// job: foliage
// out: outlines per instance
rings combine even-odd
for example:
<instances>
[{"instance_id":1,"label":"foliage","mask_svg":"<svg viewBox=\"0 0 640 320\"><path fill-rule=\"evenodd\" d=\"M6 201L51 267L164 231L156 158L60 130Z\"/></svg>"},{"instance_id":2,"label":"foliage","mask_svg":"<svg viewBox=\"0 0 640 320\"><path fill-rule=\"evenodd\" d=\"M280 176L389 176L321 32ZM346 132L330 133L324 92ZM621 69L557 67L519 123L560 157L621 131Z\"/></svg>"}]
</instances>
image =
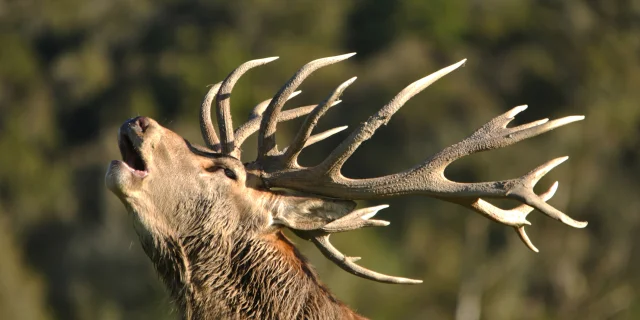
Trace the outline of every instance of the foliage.
<instances>
[{"instance_id":1,"label":"foliage","mask_svg":"<svg viewBox=\"0 0 640 320\"><path fill-rule=\"evenodd\" d=\"M640 2L632 0L486 1L438 0L313 1L93 0L20 1L2 0L0 4L0 245L0 319L175 319L175 311L138 244L130 221L120 203L102 187L107 161L119 157L115 140L116 129L125 119L143 113L198 143L197 109L208 84L220 81L237 65L249 59L278 55L282 58L243 77L233 97L234 119L245 119L252 105L272 95L300 65L315 58L357 51L357 57L320 71L303 85L303 94L288 105L319 102L340 82L356 74L360 79L343 95L344 104L332 110L320 126L357 125L413 80L466 57L468 64L417 96L345 165L345 173L354 177L374 176L407 168L436 151L463 138L492 117L522 103L530 106L519 121L584 113L586 120L505 149L475 156L456 163L448 175L464 182L515 177L554 157L571 155L570 161L552 172L540 188L560 179L560 190L551 203L575 218L591 222L585 230L574 230L533 212L528 232L542 253L530 253L511 230L453 205L416 196L390 200L391 208L380 214L393 223L384 229L358 231L336 237L336 245L347 253L362 255L364 265L387 273L425 279L425 284L411 287L377 284L351 276L329 263L314 249L296 239L334 292L361 313L376 319L585 319L636 318L640 316L640 230L639 199L640 102ZM302 157L303 162L314 163L345 134L313 147ZM281 139L289 138L299 122L282 125Z\"/></svg>"}]
</instances>

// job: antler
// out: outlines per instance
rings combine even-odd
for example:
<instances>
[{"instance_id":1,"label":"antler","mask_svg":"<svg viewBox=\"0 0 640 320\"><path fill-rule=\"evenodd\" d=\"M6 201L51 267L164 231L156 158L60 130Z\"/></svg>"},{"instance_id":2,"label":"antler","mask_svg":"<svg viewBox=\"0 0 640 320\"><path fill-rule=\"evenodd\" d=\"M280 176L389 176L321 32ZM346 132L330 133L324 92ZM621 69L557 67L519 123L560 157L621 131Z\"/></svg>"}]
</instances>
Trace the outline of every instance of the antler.
<instances>
[{"instance_id":1,"label":"antler","mask_svg":"<svg viewBox=\"0 0 640 320\"><path fill-rule=\"evenodd\" d=\"M201 129L210 148L233 154L239 158L239 145L259 127L258 157L253 166L261 170L261 177L266 187L286 188L334 198L356 200L373 199L408 194L421 194L461 205L482 214L495 221L515 228L522 241L533 251L538 251L524 231L524 227L531 224L525 217L535 208L548 216L576 228L584 228L588 222L576 221L547 203L557 189L557 181L544 193L538 196L533 190L534 186L545 174L569 157L553 159L519 178L490 182L464 183L448 180L444 174L446 167L460 158L475 153L505 147L573 122L583 120L584 116L570 116L554 120L544 119L514 127L507 127L517 114L525 110L528 106L518 106L491 120L467 138L437 153L422 163L405 171L385 176L365 179L351 179L343 176L341 170L344 164L363 142L369 139L381 125L387 124L391 117L411 98L445 75L463 65L464 60L435 72L407 86L386 105L355 130L318 165L311 167L301 167L296 160L303 148L345 129L340 127L315 135L310 135L318 121L330 107L338 103L339 96L356 78L351 79L340 85L321 103L315 106L307 106L283 112L282 107L287 100L299 93L296 89L306 77L319 68L347 59L354 54L348 54L315 60L302 67L280 90L273 99L265 101L255 107L249 121L235 131L236 141L228 129L232 127L227 104L218 102L218 116L223 142L219 145L208 114L204 110L207 101L211 101L212 92L217 90L216 86L212 87L203 104L201 115ZM355 264L356 258L345 256L329 243L329 234L371 226L383 226L389 223L378 220L369 220L382 206L357 210L331 222L316 230L293 230L302 237L311 240L325 256L345 270L359 276L376 281L395 283L420 283L416 280L388 276L371 271ZM290 146L279 152L274 139L277 122L295 118L306 114L307 118ZM493 205L482 198L512 198L524 204L506 211ZM218 99L228 99L233 84L243 72L245 64L234 71L221 86L227 90L217 95ZM256 63L270 59L254 60L250 67L266 63ZM208 126L204 120L209 119Z\"/></svg>"},{"instance_id":2,"label":"antler","mask_svg":"<svg viewBox=\"0 0 640 320\"><path fill-rule=\"evenodd\" d=\"M295 233L302 238L312 241L324 256L344 270L357 276L367 279L385 283L404 284L418 284L423 282L420 280L390 276L370 270L356 264L355 262L361 259L360 257L350 257L343 254L330 243L329 238L332 233L345 232L365 227L386 226L390 224L388 221L370 219L379 211L388 207L388 205L380 205L378 206L365 208L356 210L344 216L329 223L317 230L294 230Z\"/></svg>"},{"instance_id":3,"label":"antler","mask_svg":"<svg viewBox=\"0 0 640 320\"><path fill-rule=\"evenodd\" d=\"M588 223L574 220L547 203L557 188L557 182L543 195L536 195L532 189L540 179L554 167L565 161L567 157L552 160L519 178L490 182L464 183L448 180L444 174L446 167L456 160L473 153L505 147L575 121L583 120L584 116L571 116L551 121L544 119L514 127L507 127L517 114L525 110L527 106L519 106L493 119L467 138L437 153L418 166L402 172L386 176L366 179L350 179L341 174L342 166L363 142L369 139L381 125L388 123L392 115L396 112L412 97L440 78L463 65L466 59L410 84L374 115L352 132L350 136L331 152L323 162L313 167L300 167L296 160L301 147L322 113L322 104L308 117L293 143L285 152L267 157L260 163L264 172L262 177L267 187L282 187L342 199L373 199L408 194L421 194L437 198L464 206L482 214L495 221L514 227L525 244L533 251L537 251L525 233L524 226L531 224L525 218L535 208L550 217L576 228L584 228ZM522 202L521 206L508 210L499 209L482 198L512 198ZM313 240L325 254L330 253L332 261L348 261L339 257L328 241L328 236L324 235ZM351 263L343 263L341 267L350 269L352 273L362 275ZM385 282L389 279L368 275L371 279ZM336 98L337 88L329 100Z\"/></svg>"},{"instance_id":4,"label":"antler","mask_svg":"<svg viewBox=\"0 0 640 320\"><path fill-rule=\"evenodd\" d=\"M309 63L299 70L283 88L271 99L266 100L255 106L247 122L234 131L230 108L230 99L233 87L242 75L252 68L263 65L278 59L278 57L274 57L252 60L241 65L228 75L224 81L211 86L202 103L200 111L200 125L203 138L207 147L214 151L240 158L241 154L240 146L249 136L257 131L262 125L273 126L275 132L275 124L282 121L286 121L306 115L314 110L318 105L305 106L282 112L282 108L285 102L301 93L295 90L309 74L320 68L346 59L355 54L348 54L340 56L321 59ZM339 127L311 137L304 147L311 145L347 128ZM211 106L215 97L217 120L222 141L218 138L211 119ZM327 109L339 104L340 100L335 100L325 108ZM265 139L268 143L273 142L275 147L275 138Z\"/></svg>"}]
</instances>

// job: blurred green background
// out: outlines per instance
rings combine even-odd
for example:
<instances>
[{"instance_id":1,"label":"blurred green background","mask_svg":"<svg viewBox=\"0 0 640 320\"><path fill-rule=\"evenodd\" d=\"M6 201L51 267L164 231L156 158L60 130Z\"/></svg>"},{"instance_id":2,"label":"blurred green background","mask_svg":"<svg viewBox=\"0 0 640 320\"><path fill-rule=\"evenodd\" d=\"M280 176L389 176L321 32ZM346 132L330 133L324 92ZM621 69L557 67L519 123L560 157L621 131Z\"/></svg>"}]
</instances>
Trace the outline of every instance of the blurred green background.
<instances>
[{"instance_id":1,"label":"blurred green background","mask_svg":"<svg viewBox=\"0 0 640 320\"><path fill-rule=\"evenodd\" d=\"M176 311L141 249L123 205L104 188L103 177L109 160L119 158L116 137L118 125L131 116L148 115L194 142L201 143L197 121L198 108L209 84L218 82L245 60L280 55L280 60L247 73L234 91L233 114L238 125L256 103L268 98L303 64L313 59L355 51L356 57L318 71L302 85L303 94L288 103L287 108L321 101L338 84L356 74L360 79L344 93L342 104L328 112L317 131L345 124L352 128L379 109L409 82L467 57L469 62L413 99L347 162L344 173L351 177L368 177L405 170L446 146L458 141L492 118L521 103L531 106L516 122L578 114L587 115L585 120L501 150L475 155L455 163L447 175L464 182L518 177L551 158L568 155L572 158L538 183L541 191L558 179L561 187L550 203L574 218L590 222L585 230L571 229L534 211L528 233L542 253L529 252L510 227L501 226L458 206L422 197L406 197L385 201L392 205L379 216L392 222L391 226L334 236L336 246L348 254L362 256L361 264L385 273L423 279L423 285L403 286L375 283L350 275L323 258L316 249L294 238L318 270L323 280L339 297L363 315L378 319L640 319L640 160L640 0L458 0L302 1L54 0L0 0L0 286L0 319L177 319ZM302 163L318 162L347 132L307 149ZM300 120L279 126L281 145L292 136ZM248 161L254 153L255 140L245 146Z\"/></svg>"}]
</instances>

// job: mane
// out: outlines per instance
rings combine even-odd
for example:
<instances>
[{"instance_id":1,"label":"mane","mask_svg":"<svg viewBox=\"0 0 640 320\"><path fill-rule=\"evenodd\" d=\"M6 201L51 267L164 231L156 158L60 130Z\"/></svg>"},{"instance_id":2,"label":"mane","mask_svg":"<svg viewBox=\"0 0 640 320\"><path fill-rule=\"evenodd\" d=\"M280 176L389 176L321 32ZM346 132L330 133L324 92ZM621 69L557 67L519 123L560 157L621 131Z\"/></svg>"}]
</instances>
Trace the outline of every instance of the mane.
<instances>
[{"instance_id":1,"label":"mane","mask_svg":"<svg viewBox=\"0 0 640 320\"><path fill-rule=\"evenodd\" d=\"M250 238L237 233L231 237L219 234L211 234L178 238L168 237L150 239L142 242L145 251L152 261L160 277L167 287L172 298L175 302L183 319L360 319L366 319L351 310L334 296L320 281L315 270L285 235L280 230L272 233Z\"/></svg>"}]
</instances>

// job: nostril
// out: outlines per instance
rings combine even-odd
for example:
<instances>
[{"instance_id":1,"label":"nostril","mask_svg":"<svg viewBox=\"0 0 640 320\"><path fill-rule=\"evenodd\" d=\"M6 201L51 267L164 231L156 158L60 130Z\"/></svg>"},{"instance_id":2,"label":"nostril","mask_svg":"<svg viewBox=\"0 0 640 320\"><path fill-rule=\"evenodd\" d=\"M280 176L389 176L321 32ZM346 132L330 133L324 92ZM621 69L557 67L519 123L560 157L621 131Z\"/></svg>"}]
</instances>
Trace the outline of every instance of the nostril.
<instances>
[{"instance_id":1,"label":"nostril","mask_svg":"<svg viewBox=\"0 0 640 320\"><path fill-rule=\"evenodd\" d=\"M148 118L146 117L138 117L135 121L135 122L140 128L142 132L145 132L150 125L150 122Z\"/></svg>"}]
</instances>

